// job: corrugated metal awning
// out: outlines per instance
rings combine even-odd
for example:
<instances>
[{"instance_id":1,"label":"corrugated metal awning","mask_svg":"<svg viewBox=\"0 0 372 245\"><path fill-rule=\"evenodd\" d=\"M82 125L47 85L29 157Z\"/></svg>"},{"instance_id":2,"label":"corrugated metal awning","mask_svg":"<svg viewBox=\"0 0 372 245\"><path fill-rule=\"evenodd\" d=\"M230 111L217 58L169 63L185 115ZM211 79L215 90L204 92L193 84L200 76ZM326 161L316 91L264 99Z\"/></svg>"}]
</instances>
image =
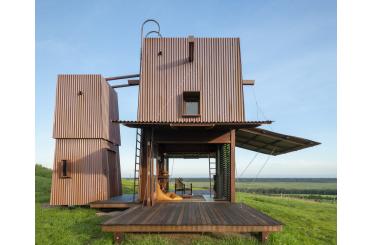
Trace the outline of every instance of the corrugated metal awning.
<instances>
[{"instance_id":1,"label":"corrugated metal awning","mask_svg":"<svg viewBox=\"0 0 372 245\"><path fill-rule=\"evenodd\" d=\"M266 130L257 128L250 128L248 129L238 129L236 132L236 146L242 148L266 154L273 155L278 155L290 152L295 151L320 144L320 143L313 141L297 137L281 134Z\"/></svg>"},{"instance_id":2,"label":"corrugated metal awning","mask_svg":"<svg viewBox=\"0 0 372 245\"><path fill-rule=\"evenodd\" d=\"M163 127L170 128L193 127L216 128L230 128L234 129L243 128L252 128L260 126L264 124L270 124L273 122L271 121L254 121L232 122L162 122L140 121L125 121L119 120L121 121L114 121L112 122L120 123L128 127L136 128L151 127Z\"/></svg>"}]
</instances>

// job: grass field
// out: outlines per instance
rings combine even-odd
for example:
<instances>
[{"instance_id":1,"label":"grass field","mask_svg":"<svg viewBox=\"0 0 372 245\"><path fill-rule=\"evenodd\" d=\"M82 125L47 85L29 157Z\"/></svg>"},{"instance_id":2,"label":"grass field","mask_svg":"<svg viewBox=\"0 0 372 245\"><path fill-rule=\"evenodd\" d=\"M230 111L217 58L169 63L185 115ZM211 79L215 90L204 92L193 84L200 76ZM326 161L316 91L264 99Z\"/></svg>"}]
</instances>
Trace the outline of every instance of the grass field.
<instances>
[{"instance_id":1,"label":"grass field","mask_svg":"<svg viewBox=\"0 0 372 245\"><path fill-rule=\"evenodd\" d=\"M336 244L336 204L332 203L316 202L309 200L301 200L293 198L285 198L247 193L237 192L237 201L246 203L278 220L282 221L285 224L283 232L271 234L269 244ZM36 244L112 244L113 240L111 234L101 232L99 225L105 218L97 216L95 210L81 207L72 209L59 207L50 207L44 203L49 202L51 178L51 172L50 170L37 165L35 170L36 172L35 195L36 199L35 209L36 213ZM202 235L196 234L189 235L181 234L169 234L165 235L153 234L129 234L125 236L125 244L238 244L259 244L256 239L248 236L228 234L219 235L217 234L206 234ZM132 191L132 182L129 180L123 180L123 191Z\"/></svg>"},{"instance_id":2,"label":"grass field","mask_svg":"<svg viewBox=\"0 0 372 245\"><path fill-rule=\"evenodd\" d=\"M336 181L318 182L285 181L281 181L277 180L268 182L256 180L257 181L236 181L236 188L247 189L247 190L256 189L271 189L276 188L280 189L307 190L337 190L337 185ZM209 183L206 179L202 179L196 178L194 179L185 179L185 183L189 184L192 183L194 188L199 189L209 189ZM132 187L132 183L131 179L123 179L126 186L131 189ZM171 188L174 188L174 179L171 182Z\"/></svg>"}]
</instances>

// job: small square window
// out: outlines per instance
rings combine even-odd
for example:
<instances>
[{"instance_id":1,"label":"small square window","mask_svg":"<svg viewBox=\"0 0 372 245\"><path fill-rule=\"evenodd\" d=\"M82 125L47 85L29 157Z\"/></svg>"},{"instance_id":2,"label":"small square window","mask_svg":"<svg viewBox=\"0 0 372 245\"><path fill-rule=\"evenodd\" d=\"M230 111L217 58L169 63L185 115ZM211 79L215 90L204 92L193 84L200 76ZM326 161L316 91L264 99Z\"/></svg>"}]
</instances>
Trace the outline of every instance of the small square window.
<instances>
[{"instance_id":1,"label":"small square window","mask_svg":"<svg viewBox=\"0 0 372 245\"><path fill-rule=\"evenodd\" d=\"M200 92L198 91L185 91L183 94L183 116L200 116Z\"/></svg>"}]
</instances>

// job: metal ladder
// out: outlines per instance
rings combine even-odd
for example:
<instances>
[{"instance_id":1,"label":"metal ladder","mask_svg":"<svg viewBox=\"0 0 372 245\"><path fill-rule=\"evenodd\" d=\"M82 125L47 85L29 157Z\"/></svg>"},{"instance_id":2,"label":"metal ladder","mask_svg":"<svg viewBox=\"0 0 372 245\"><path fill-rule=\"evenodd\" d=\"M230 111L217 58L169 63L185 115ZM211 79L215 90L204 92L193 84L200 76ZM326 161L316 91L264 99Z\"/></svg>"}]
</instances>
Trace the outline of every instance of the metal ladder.
<instances>
[{"instance_id":1,"label":"metal ladder","mask_svg":"<svg viewBox=\"0 0 372 245\"><path fill-rule=\"evenodd\" d=\"M139 128L137 128L136 133L136 138L135 157L135 166L133 182L133 202L136 201L136 189L138 194L139 180L140 163L141 153L141 129Z\"/></svg>"},{"instance_id":2,"label":"metal ladder","mask_svg":"<svg viewBox=\"0 0 372 245\"><path fill-rule=\"evenodd\" d=\"M213 177L216 173L216 159L213 157L212 159L210 153L208 157L209 163L209 174L210 190L210 197L212 197L212 181ZM212 160L213 159L215 160Z\"/></svg>"}]
</instances>

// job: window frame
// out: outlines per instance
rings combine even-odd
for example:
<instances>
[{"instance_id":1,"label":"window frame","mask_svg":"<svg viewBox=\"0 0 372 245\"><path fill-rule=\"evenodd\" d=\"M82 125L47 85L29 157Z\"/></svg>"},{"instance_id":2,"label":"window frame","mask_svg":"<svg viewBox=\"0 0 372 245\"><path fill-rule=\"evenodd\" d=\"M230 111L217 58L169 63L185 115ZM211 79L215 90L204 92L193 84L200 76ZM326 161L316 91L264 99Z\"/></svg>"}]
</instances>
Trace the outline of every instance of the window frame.
<instances>
[{"instance_id":1,"label":"window frame","mask_svg":"<svg viewBox=\"0 0 372 245\"><path fill-rule=\"evenodd\" d=\"M185 91L183 92L182 105L182 117L200 117L201 115L201 105L200 107L201 100L200 95L200 91ZM198 102L198 113L196 114L188 114L186 110L186 106L187 102Z\"/></svg>"},{"instance_id":2,"label":"window frame","mask_svg":"<svg viewBox=\"0 0 372 245\"><path fill-rule=\"evenodd\" d=\"M66 160L67 159L62 159L59 164L59 177L62 178L71 178L70 165L70 161Z\"/></svg>"}]
</instances>

